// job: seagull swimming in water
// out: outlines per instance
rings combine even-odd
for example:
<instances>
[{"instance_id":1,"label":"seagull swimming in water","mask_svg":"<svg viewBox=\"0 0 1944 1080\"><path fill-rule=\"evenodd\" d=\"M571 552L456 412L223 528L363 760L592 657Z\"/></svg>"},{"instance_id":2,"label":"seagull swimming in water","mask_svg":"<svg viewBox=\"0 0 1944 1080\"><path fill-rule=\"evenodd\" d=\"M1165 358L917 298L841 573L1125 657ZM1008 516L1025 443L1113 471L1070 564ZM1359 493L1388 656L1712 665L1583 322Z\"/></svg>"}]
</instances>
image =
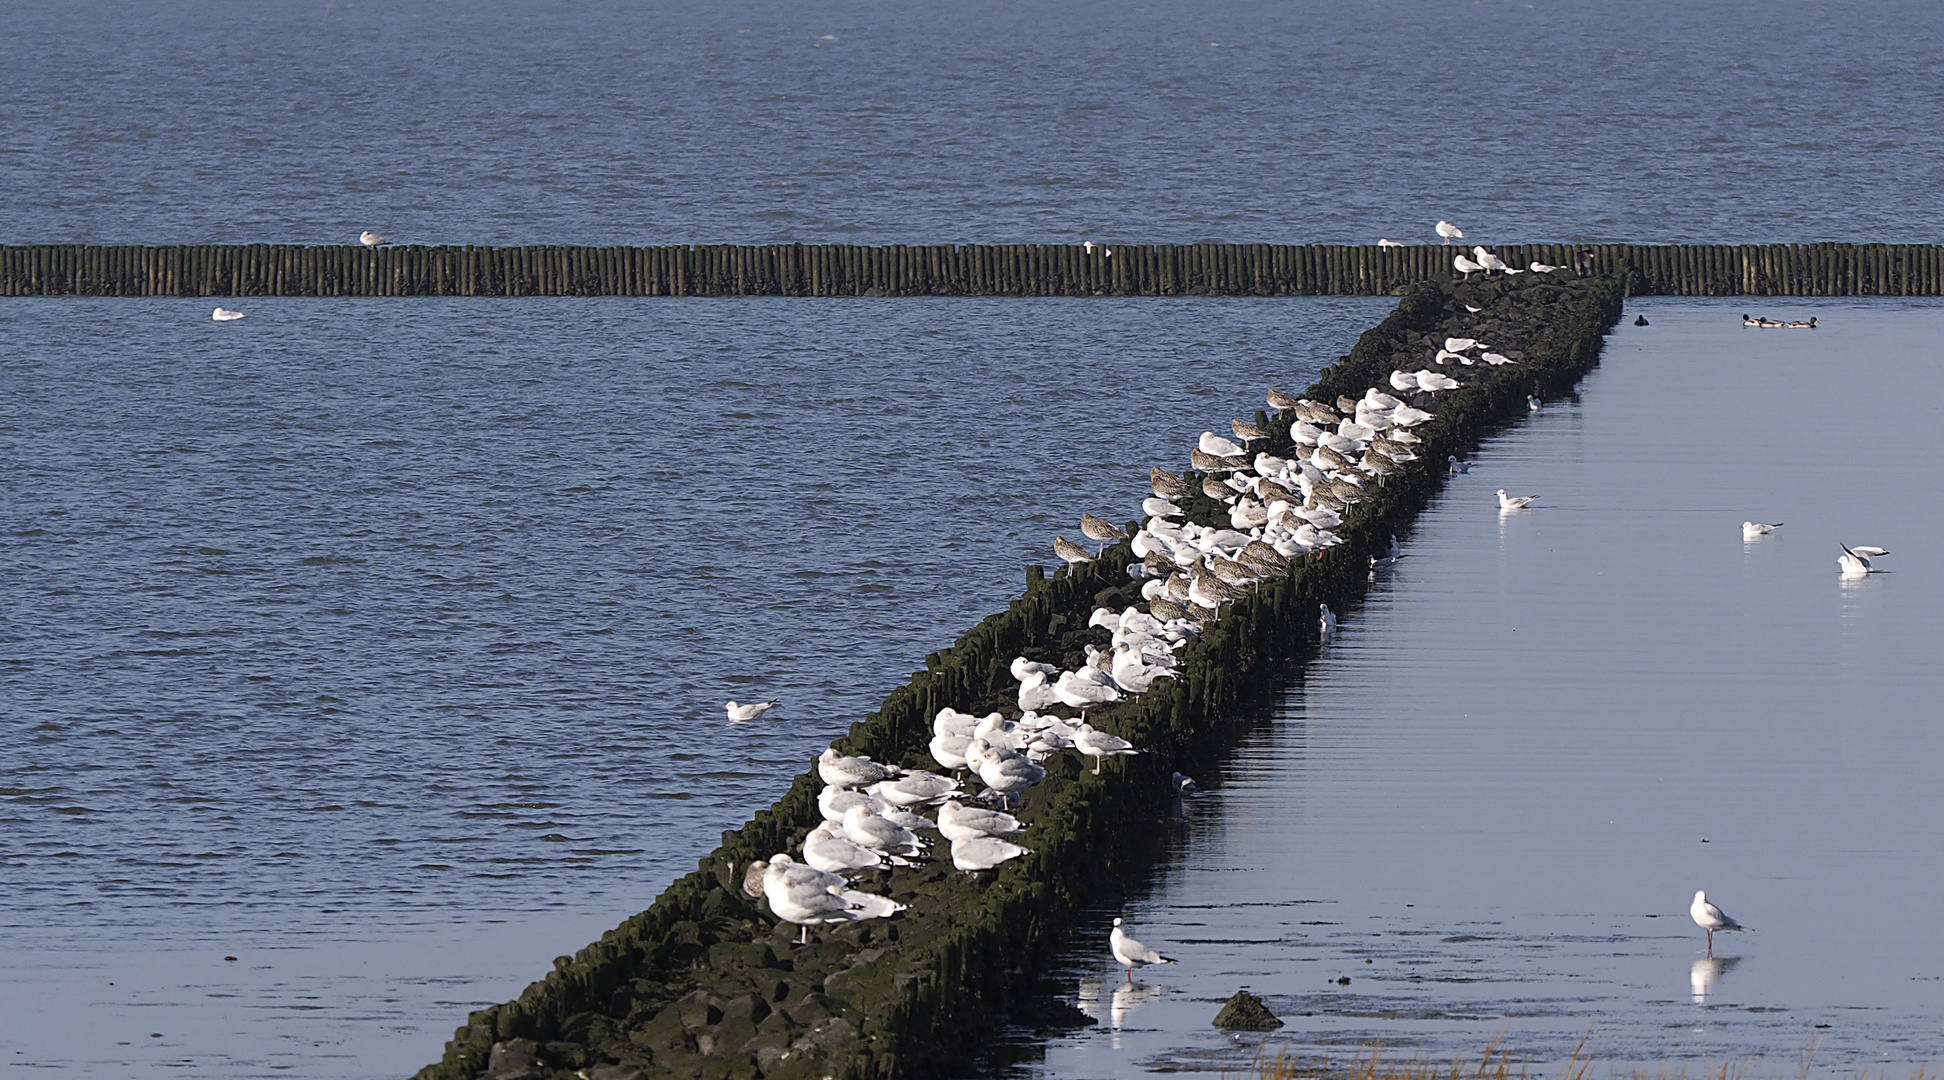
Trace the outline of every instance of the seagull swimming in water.
<instances>
[{"instance_id":1,"label":"seagull swimming in water","mask_svg":"<svg viewBox=\"0 0 1944 1080\"><path fill-rule=\"evenodd\" d=\"M212 316L212 321L223 322L240 320L247 317L245 313L237 310L233 310L219 306L214 309Z\"/></svg>"},{"instance_id":2,"label":"seagull swimming in water","mask_svg":"<svg viewBox=\"0 0 1944 1080\"><path fill-rule=\"evenodd\" d=\"M1530 507L1539 496L1509 496L1505 489L1498 489L1496 493L1502 511L1526 509Z\"/></svg>"},{"instance_id":3,"label":"seagull swimming in water","mask_svg":"<svg viewBox=\"0 0 1944 1080\"><path fill-rule=\"evenodd\" d=\"M729 722L736 723L756 719L778 704L778 700L748 704L740 704L733 699L725 702L725 708Z\"/></svg>"},{"instance_id":4,"label":"seagull swimming in water","mask_svg":"<svg viewBox=\"0 0 1944 1080\"><path fill-rule=\"evenodd\" d=\"M1696 892L1690 908L1690 914L1693 920L1707 932L1707 947L1708 955L1712 956L1712 933L1718 930L1731 931L1743 931L1748 929L1725 913L1714 904L1708 901L1704 890Z\"/></svg>"},{"instance_id":5,"label":"seagull swimming in water","mask_svg":"<svg viewBox=\"0 0 1944 1080\"><path fill-rule=\"evenodd\" d=\"M1527 404L1530 411L1537 411L1541 409L1543 404L1542 400L1535 395L1528 395L1527 400Z\"/></svg>"},{"instance_id":6,"label":"seagull swimming in water","mask_svg":"<svg viewBox=\"0 0 1944 1080\"><path fill-rule=\"evenodd\" d=\"M1450 473L1454 475L1469 473L1472 467L1472 463L1468 461L1462 461L1454 455L1448 455L1448 464Z\"/></svg>"},{"instance_id":7,"label":"seagull swimming in water","mask_svg":"<svg viewBox=\"0 0 1944 1080\"><path fill-rule=\"evenodd\" d=\"M1845 553L1837 561L1843 576L1858 576L1881 572L1872 566L1871 558L1887 555L1889 551L1880 547L1860 545L1854 549L1840 543Z\"/></svg>"},{"instance_id":8,"label":"seagull swimming in water","mask_svg":"<svg viewBox=\"0 0 1944 1080\"><path fill-rule=\"evenodd\" d=\"M1122 929L1123 919L1116 917L1110 937L1110 948L1115 959L1127 969L1127 981L1132 984L1132 971L1137 966L1164 964L1174 962L1142 943L1126 935Z\"/></svg>"},{"instance_id":9,"label":"seagull swimming in water","mask_svg":"<svg viewBox=\"0 0 1944 1080\"><path fill-rule=\"evenodd\" d=\"M1742 534L1745 541L1757 540L1768 535L1785 523L1780 522L1768 524L1745 521L1742 525Z\"/></svg>"}]
</instances>

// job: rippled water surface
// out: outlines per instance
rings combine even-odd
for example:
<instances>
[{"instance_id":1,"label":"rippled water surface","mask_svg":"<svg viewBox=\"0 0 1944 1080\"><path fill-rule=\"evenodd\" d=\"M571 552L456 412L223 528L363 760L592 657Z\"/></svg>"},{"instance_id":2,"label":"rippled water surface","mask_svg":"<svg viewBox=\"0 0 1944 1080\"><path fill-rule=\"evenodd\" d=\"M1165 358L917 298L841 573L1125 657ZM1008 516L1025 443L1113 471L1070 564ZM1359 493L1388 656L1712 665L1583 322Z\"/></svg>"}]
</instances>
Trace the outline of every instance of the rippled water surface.
<instances>
[{"instance_id":1,"label":"rippled water surface","mask_svg":"<svg viewBox=\"0 0 1944 1080\"><path fill-rule=\"evenodd\" d=\"M1267 384L1299 389L1389 307L1385 300L331 301L259 300L244 323L213 324L197 301L34 300L0 304L0 588L0 933L0 1030L13 1058L116 1077L176 1066L203 1075L371 1076L426 1064L469 1009L509 997L685 872L938 648L1019 593L1024 571L1084 510L1134 516L1150 464L1182 458L1199 430L1258 403ZM728 726L722 701L782 698L775 721Z\"/></svg>"},{"instance_id":2,"label":"rippled water surface","mask_svg":"<svg viewBox=\"0 0 1944 1080\"><path fill-rule=\"evenodd\" d=\"M1103 1023L1053 1045L1033 1074L1066 1078L1245 1065L1264 1037L1226 1037L1209 1026L1223 999L1247 986L1288 1022L1266 1045L1341 1062L1369 1043L1433 1059L1475 1055L1496 1034L1514 1055L1543 1064L1566 1060L1582 1037L1607 1064L1761 1057L1756 1074L1795 1074L1806 1049L1832 1071L1944 1061L1944 940L1930 930L1944 896L1944 732L1938 724L1944 572L1931 452L1944 426L1926 385L1940 361L1944 306L1821 304L1791 310L1823 321L1816 333L1743 329L1740 302L1638 302L1651 326L1622 325L1579 401L1557 401L1481 448L1404 540L1403 558L1207 792L1188 804L1178 860L1124 913L1137 936L1180 962L1142 971L1131 987L1105 954L1105 925L1069 958L1067 991ZM1686 907L1699 888L1754 931L1717 935L1712 961ZM1838 542L1889 547L1880 576L1840 579ZM1496 489L1542 496L1532 511L1500 514ZM1785 522L1769 539L1744 544L1740 523Z\"/></svg>"},{"instance_id":3,"label":"rippled water surface","mask_svg":"<svg viewBox=\"0 0 1944 1080\"><path fill-rule=\"evenodd\" d=\"M1519 0L1186 4L1145 0L1066 3L695 3L313 0L258 5L211 0L76 0L9 4L0 63L0 240L12 242L348 242L366 227L414 243L537 243L1201 241L1320 242L1431 241L1430 224L1447 216L1487 242L1578 240L1782 242L1944 239L1944 208L1935 197L1944 160L1944 7L1929 0L1860 3Z\"/></svg>"}]
</instances>

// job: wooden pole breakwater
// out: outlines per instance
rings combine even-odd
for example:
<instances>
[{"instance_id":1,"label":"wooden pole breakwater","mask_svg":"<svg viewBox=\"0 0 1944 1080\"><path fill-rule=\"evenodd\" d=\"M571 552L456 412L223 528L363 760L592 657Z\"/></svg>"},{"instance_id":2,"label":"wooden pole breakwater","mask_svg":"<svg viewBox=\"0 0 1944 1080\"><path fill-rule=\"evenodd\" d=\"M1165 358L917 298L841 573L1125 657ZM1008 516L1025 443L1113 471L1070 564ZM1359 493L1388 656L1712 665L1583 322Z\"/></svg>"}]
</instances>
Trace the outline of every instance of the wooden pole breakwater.
<instances>
[{"instance_id":1,"label":"wooden pole breakwater","mask_svg":"<svg viewBox=\"0 0 1944 1080\"><path fill-rule=\"evenodd\" d=\"M852 245L558 246L305 246L272 244L143 246L0 245L0 296L338 297L475 296L1228 296L1397 295L1421 282L1452 279L1451 257L1469 248L1421 245L1399 247L1204 243L1143 245ZM1525 244L1493 249L1513 268L1537 262L1615 277L1633 295L1730 296L1944 296L1944 245L1822 243L1778 245Z\"/></svg>"},{"instance_id":2,"label":"wooden pole breakwater","mask_svg":"<svg viewBox=\"0 0 1944 1080\"><path fill-rule=\"evenodd\" d=\"M945 858L861 874L859 887L908 906L896 917L819 928L808 945L741 888L748 864L798 847L821 816L815 766L645 909L553 969L513 1001L474 1012L418 1080L652 1080L677 1077L891 1079L952 1073L1093 908L1125 895L1149 874L1164 834L1174 770L1194 774L1219 758L1318 642L1318 603L1342 609L1364 594L1372 562L1441 488L1447 454L1467 454L1482 436L1527 414L1526 394L1553 397L1570 389L1597 361L1604 334L1619 317L1625 289L1615 278L1530 276L1419 286L1306 392L1323 403L1385 385L1391 371L1421 369L1448 335L1477 336L1517 362L1460 368L1465 387L1438 400L1414 453L1343 512L1339 545L1293 561L1286 574L1261 579L1180 651L1181 670L1140 696L1090 710L1088 720L1141 748L1097 775L1070 749L1046 758L1047 778L1020 798L1025 854L981 875L960 873ZM1025 594L942 650L834 748L909 767L934 767L928 753L933 717L945 706L976 714L1014 707L1018 684L1008 669L1018 655L1076 670L1109 635L1089 622L1095 608L1122 609L1141 600L1125 568L1134 556L1126 540L1051 578L1029 566ZM1294 416L1255 416L1270 454L1292 455ZM1227 507L1198 493L1180 505L1198 523L1227 525ZM1059 1009L1039 1006L1036 1023L1057 1022ZM1067 1023L1091 1023L1069 1007Z\"/></svg>"}]
</instances>

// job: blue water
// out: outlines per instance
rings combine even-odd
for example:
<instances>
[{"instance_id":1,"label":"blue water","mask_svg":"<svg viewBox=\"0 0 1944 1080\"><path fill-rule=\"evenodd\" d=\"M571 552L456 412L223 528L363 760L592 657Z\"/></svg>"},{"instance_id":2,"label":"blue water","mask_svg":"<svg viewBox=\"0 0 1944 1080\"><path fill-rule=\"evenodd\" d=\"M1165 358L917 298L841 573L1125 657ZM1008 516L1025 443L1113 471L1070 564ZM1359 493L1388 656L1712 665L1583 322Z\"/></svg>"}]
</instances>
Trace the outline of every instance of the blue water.
<instances>
[{"instance_id":1,"label":"blue water","mask_svg":"<svg viewBox=\"0 0 1944 1080\"><path fill-rule=\"evenodd\" d=\"M467 1010L504 997L652 897L938 647L1008 599L1082 510L1128 516L1150 463L1180 463L1194 433L1256 409L1266 384L1297 390L1386 310L1384 301L254 301L247 322L216 326L196 301L12 300L0 312L0 1061L93 1075L384 1076L424 1064ZM1441 216L1482 240L1944 240L1939 188L1944 14L1935 4L1569 3L788 5L81 2L8 7L0 58L0 242L346 242L368 227L407 242L1427 241ZM727 727L721 701L783 697L776 722Z\"/></svg>"},{"instance_id":2,"label":"blue water","mask_svg":"<svg viewBox=\"0 0 1944 1080\"><path fill-rule=\"evenodd\" d=\"M1488 1041L1551 1076L1579 1049L1603 1076L1703 1072L1733 1061L1744 1076L1802 1076L1806 1051L1819 1075L1897 1074L1944 1059L1944 941L1927 928L1944 896L1944 793L1939 793L1941 553L1928 449L1944 431L1944 410L1924 399L1887 406L1883 388L1920 386L1940 362L1944 304L1799 302L1789 314L1822 320L1815 333L1741 327L1741 301L1640 302L1650 326L1621 325L1578 400L1559 400L1482 446L1402 541L1406 552L1265 723L1186 809L1179 856L1121 914L1139 938L1179 961L1123 982L1098 928L1072 949L1063 990L1102 1021L1054 1044L1028 1074L1071 1080L1155 1071L1244 1071L1257 1050L1341 1063L1371 1045L1436 1062L1478 1057ZM1210 1026L1223 1000L1246 985L1287 1021L1275 1034L1233 1037ZM1716 934L1712 960L1687 908L1698 888L1753 931ZM1842 543L1888 547L1879 575L1847 580L1836 572ZM1832 451L1829 435L1870 431L1869 463ZM1496 489L1541 497L1530 511L1500 513ZM1785 524L1760 542L1743 542L1743 520Z\"/></svg>"},{"instance_id":3,"label":"blue water","mask_svg":"<svg viewBox=\"0 0 1944 1080\"><path fill-rule=\"evenodd\" d=\"M1389 304L1345 297L1311 302L618 300L255 301L245 322L213 324L202 301L33 300L0 304L0 590L0 934L0 1014L35 1018L0 1026L20 1057L110 1077L181 1062L203 1075L371 1076L424 1065L470 1009L514 996L548 965L651 901L939 648L1020 593L1027 563L1052 563L1050 540L1086 511L1132 516L1150 463L1177 458L1212 416L1250 415L1268 385L1300 389ZM731 727L721 703L774 698L773 720Z\"/></svg>"},{"instance_id":4,"label":"blue water","mask_svg":"<svg viewBox=\"0 0 1944 1080\"><path fill-rule=\"evenodd\" d=\"M259 5L190 0L9 5L0 55L0 240L11 242L349 242L365 227L410 242L535 243L1198 241L1313 242L1435 241L1430 224L1448 217L1485 242L1597 240L1766 242L1944 240L1944 131L1930 119L1944 111L1944 7L1922 0L1871 3L1457 0L1197 5L1099 0L1058 5L858 3L434 3L325 0Z\"/></svg>"}]
</instances>

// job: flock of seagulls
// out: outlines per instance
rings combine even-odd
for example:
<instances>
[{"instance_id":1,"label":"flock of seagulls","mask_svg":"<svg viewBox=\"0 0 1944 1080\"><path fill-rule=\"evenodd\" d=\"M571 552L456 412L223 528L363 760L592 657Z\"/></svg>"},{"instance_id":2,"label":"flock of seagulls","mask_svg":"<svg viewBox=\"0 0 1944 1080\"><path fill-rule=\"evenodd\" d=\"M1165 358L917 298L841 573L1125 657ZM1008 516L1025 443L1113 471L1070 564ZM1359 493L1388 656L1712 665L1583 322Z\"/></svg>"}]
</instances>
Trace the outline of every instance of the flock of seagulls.
<instances>
[{"instance_id":1,"label":"flock of seagulls","mask_svg":"<svg viewBox=\"0 0 1944 1080\"><path fill-rule=\"evenodd\" d=\"M1805 321L1786 321L1772 320L1765 317L1751 317L1744 313L1741 317L1744 327L1776 328L1817 329L1818 317L1812 317Z\"/></svg>"}]
</instances>

